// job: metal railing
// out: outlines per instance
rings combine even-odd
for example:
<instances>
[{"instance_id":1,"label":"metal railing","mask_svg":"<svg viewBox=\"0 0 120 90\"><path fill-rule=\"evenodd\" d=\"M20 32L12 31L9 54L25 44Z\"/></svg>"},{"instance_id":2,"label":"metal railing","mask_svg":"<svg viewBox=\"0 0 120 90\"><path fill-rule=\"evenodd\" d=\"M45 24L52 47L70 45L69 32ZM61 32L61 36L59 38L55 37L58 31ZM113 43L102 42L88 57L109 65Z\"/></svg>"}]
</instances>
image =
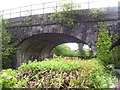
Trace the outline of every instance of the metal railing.
<instances>
[{"instance_id":1,"label":"metal railing","mask_svg":"<svg viewBox=\"0 0 120 90\"><path fill-rule=\"evenodd\" d=\"M0 11L0 16L2 16L2 18L8 18L6 19L11 18L26 16L38 14L53 13L55 8L56 10L60 11L61 6L59 6L57 2L53 1L55 2L48 2L44 3L36 4L31 5L22 7L14 8ZM84 2L81 1L79 4L80 4L81 8L75 8L78 9L89 9L93 8L108 7L117 6L118 2L118 0L116 0L116 3L115 0L96 0L98 1L92 0L84 0Z\"/></svg>"}]
</instances>

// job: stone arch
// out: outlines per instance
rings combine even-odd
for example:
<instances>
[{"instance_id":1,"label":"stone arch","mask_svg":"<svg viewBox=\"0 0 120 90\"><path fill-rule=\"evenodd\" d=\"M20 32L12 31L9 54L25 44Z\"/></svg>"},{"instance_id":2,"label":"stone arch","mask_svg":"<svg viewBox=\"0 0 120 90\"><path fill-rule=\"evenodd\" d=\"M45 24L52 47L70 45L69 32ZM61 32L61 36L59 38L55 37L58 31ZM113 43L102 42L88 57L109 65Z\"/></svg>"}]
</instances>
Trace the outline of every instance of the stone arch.
<instances>
[{"instance_id":1,"label":"stone arch","mask_svg":"<svg viewBox=\"0 0 120 90\"><path fill-rule=\"evenodd\" d=\"M75 37L71 35L58 33L41 33L43 34L34 35L26 39L19 43L18 47L20 48L17 51L17 56L16 54L17 58L16 67L20 66L23 63L27 62L28 60L32 60L31 61L36 59L39 60L43 60L43 59L48 57L51 50L56 46L63 43L73 42L80 43L85 43L84 41L80 40L81 39Z\"/></svg>"}]
</instances>

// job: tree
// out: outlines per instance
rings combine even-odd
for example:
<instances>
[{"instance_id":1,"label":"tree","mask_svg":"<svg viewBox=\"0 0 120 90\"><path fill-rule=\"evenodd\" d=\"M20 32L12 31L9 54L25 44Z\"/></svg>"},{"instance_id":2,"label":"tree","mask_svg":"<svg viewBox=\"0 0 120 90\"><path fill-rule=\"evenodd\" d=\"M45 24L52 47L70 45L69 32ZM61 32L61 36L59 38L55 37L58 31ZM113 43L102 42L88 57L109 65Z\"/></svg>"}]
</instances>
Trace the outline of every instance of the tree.
<instances>
[{"instance_id":1,"label":"tree","mask_svg":"<svg viewBox=\"0 0 120 90\"><path fill-rule=\"evenodd\" d=\"M15 46L16 45L12 43L12 36L13 38L12 33L11 35L7 29L6 28L7 23L8 25L8 20L4 20L6 19L2 20L2 33L1 31L2 35L2 66L4 69L9 68L13 67L12 66L11 62L12 64L12 57L15 50L16 50Z\"/></svg>"},{"instance_id":2,"label":"tree","mask_svg":"<svg viewBox=\"0 0 120 90\"><path fill-rule=\"evenodd\" d=\"M111 40L111 36L109 36L109 32L107 31L107 27L105 22L104 25L99 28L100 33L98 35L98 40L96 44L97 50L97 56L100 60L104 62L105 65L110 63L111 56L110 55L110 51L109 51L112 44Z\"/></svg>"},{"instance_id":3,"label":"tree","mask_svg":"<svg viewBox=\"0 0 120 90\"><path fill-rule=\"evenodd\" d=\"M86 53L83 49L84 44L83 43L79 43L78 45L79 55L80 56L84 58L86 57Z\"/></svg>"},{"instance_id":4,"label":"tree","mask_svg":"<svg viewBox=\"0 0 120 90\"><path fill-rule=\"evenodd\" d=\"M73 50L72 52L71 48L64 44L60 45L56 47L53 49L53 53L54 53L59 56L62 55L60 56L68 55L68 56L72 54Z\"/></svg>"}]
</instances>

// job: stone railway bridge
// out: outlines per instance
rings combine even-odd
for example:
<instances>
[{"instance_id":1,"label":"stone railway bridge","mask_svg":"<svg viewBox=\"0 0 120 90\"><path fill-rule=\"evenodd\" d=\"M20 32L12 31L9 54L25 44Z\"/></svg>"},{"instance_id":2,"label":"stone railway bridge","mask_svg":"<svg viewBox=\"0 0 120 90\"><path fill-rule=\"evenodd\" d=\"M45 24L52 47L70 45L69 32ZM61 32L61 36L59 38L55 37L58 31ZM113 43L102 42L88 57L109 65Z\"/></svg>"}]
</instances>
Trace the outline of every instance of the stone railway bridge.
<instances>
[{"instance_id":1,"label":"stone railway bridge","mask_svg":"<svg viewBox=\"0 0 120 90\"><path fill-rule=\"evenodd\" d=\"M33 60L35 59L42 60L47 57L49 57L50 51L55 47L60 44L71 42L82 43L89 45L95 53L96 47L95 49L95 44L97 41L97 36L99 32L97 29L99 25L100 26L103 25L104 22L107 22L107 28L111 35L113 35L118 32L120 37L120 30L118 26L119 20L118 8L117 7L113 7L109 8L106 8L107 14L102 18L91 18L89 15L90 10L86 9L81 11L86 15L80 16L78 18L78 22L73 25L74 26L69 27L59 24L54 21L51 21L49 17L50 14L36 15L23 17L13 18L9 19L9 23L7 27L7 28L14 36L13 40L16 44L17 42L17 47L19 48L16 53L16 67L17 67L22 64L20 63L26 62L29 60Z\"/></svg>"}]
</instances>

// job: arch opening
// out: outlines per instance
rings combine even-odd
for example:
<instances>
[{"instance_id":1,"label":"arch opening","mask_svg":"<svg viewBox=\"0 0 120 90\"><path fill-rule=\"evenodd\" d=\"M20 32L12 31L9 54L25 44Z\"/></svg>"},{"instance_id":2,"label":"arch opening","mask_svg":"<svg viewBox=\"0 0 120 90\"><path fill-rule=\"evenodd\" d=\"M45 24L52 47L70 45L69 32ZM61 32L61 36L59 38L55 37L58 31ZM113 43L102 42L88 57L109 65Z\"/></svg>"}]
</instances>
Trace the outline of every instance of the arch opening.
<instances>
[{"instance_id":1,"label":"arch opening","mask_svg":"<svg viewBox=\"0 0 120 90\"><path fill-rule=\"evenodd\" d=\"M93 52L91 48L86 44L81 43L77 43L73 42L75 43L64 43L57 46L52 49L50 53L51 57L53 55L67 57L78 57L84 59L88 59L89 57L89 59L93 57Z\"/></svg>"},{"instance_id":2,"label":"arch opening","mask_svg":"<svg viewBox=\"0 0 120 90\"><path fill-rule=\"evenodd\" d=\"M20 66L23 63L25 63L29 61L30 60L32 61L36 59L39 60L43 60L45 58L49 57L50 51L55 47L58 45L59 45L63 43L67 43L69 42L74 43L72 42L79 43L84 43L86 42L82 41L79 39L73 36L65 34L53 33L43 33L45 34L40 34L32 36L28 38L23 41L18 45L19 49L17 51L17 63L16 67Z\"/></svg>"}]
</instances>

